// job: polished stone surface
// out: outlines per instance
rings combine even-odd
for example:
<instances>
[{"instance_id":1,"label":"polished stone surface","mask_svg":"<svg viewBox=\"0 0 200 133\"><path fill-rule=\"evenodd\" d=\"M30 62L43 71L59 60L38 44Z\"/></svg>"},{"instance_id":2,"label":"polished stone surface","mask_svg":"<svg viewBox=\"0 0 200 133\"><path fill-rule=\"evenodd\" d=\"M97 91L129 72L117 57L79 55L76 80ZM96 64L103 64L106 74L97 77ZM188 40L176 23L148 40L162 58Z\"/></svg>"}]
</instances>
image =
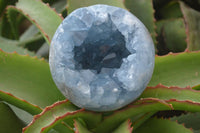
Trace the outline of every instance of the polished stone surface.
<instances>
[{"instance_id":1,"label":"polished stone surface","mask_svg":"<svg viewBox=\"0 0 200 133\"><path fill-rule=\"evenodd\" d=\"M116 7L104 5L96 5L88 7L80 8L71 13L62 23L58 28L52 40L50 51L50 58L49 58L51 73L56 84L63 94L73 103L79 107L89 109L87 110L102 111L108 111L118 109L128 104L137 98L144 90L151 78L154 66L154 46L151 38L147 30L144 26L134 15L123 9Z\"/></svg>"}]
</instances>

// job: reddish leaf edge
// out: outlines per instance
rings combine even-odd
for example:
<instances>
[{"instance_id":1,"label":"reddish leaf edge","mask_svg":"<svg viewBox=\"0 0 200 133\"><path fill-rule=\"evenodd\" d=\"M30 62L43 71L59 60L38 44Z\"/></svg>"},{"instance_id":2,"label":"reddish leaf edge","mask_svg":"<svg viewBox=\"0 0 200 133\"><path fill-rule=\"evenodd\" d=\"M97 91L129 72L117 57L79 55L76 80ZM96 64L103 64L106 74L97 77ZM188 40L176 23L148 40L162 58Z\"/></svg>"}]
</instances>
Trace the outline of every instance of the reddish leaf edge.
<instances>
[{"instance_id":1,"label":"reddish leaf edge","mask_svg":"<svg viewBox=\"0 0 200 133\"><path fill-rule=\"evenodd\" d=\"M99 133L103 132L108 133L112 131L118 127L122 122L130 118L137 116L138 114L151 112L152 111L170 110L172 110L174 109L172 105L168 103L163 100L162 100L155 98L145 98L138 100L132 103L121 109L116 111L112 114L108 116L105 116L102 121L99 125L95 130ZM134 114L129 114L127 113L133 110L137 111L135 112L132 113ZM112 124L109 126L110 127L105 129L104 127L109 124ZM121 118L122 114L126 115L123 118L122 116ZM144 108L142 110L138 108ZM145 110L146 107L149 110ZM157 107L155 108L150 108L152 107ZM116 118L117 120L117 121L115 120ZM138 110L135 110L136 109ZM134 130L134 127L133 128Z\"/></svg>"},{"instance_id":2,"label":"reddish leaf edge","mask_svg":"<svg viewBox=\"0 0 200 133\"><path fill-rule=\"evenodd\" d=\"M131 120L129 118L127 122L128 122L128 129L130 133L132 133L133 129Z\"/></svg>"},{"instance_id":3,"label":"reddish leaf edge","mask_svg":"<svg viewBox=\"0 0 200 133\"><path fill-rule=\"evenodd\" d=\"M92 114L97 115L95 114L100 114L101 116L101 113L91 112L92 111L87 111L83 108L72 112L68 112L61 116L55 118L55 119L52 123L47 126L42 128L40 133L41 133L45 132L44 133L48 132L52 127L53 129L55 125L60 122L62 123L63 120L69 116L70 117L71 116L81 114L79 115L88 113ZM86 121L84 122L88 121L84 119L84 118L82 119ZM78 118L77 115L76 117Z\"/></svg>"},{"instance_id":4,"label":"reddish leaf edge","mask_svg":"<svg viewBox=\"0 0 200 133\"><path fill-rule=\"evenodd\" d=\"M46 40L48 43L49 45L51 41L51 40L47 34L46 32L45 34L45 32L42 28L35 20L31 18L31 16L27 14L22 10L14 6L9 6L5 9L8 10L8 8L12 8L18 12L22 14L32 23L38 28L46 39Z\"/></svg>"},{"instance_id":5,"label":"reddish leaf edge","mask_svg":"<svg viewBox=\"0 0 200 133\"><path fill-rule=\"evenodd\" d=\"M168 120L175 121L177 124L182 125L186 128L189 129L190 129L193 133L195 129L194 129L191 127L186 127L185 124L186 123L179 123L178 120L171 120L171 118L174 118L172 117L170 118L168 118ZM164 119L163 117L162 119ZM178 117L178 116L177 115L177 117Z\"/></svg>"},{"instance_id":6,"label":"reddish leaf edge","mask_svg":"<svg viewBox=\"0 0 200 133\"><path fill-rule=\"evenodd\" d=\"M74 120L74 123L75 133L80 133L78 129L78 125L76 124L78 124L76 120Z\"/></svg>"},{"instance_id":7,"label":"reddish leaf edge","mask_svg":"<svg viewBox=\"0 0 200 133\"><path fill-rule=\"evenodd\" d=\"M177 56L183 54L187 53L185 54L195 53L200 53L200 50L195 51L191 51L187 50L187 47L185 51L176 53L170 52L168 54L164 55L157 55L156 53L155 58L160 57L173 56Z\"/></svg>"},{"instance_id":8,"label":"reddish leaf edge","mask_svg":"<svg viewBox=\"0 0 200 133\"><path fill-rule=\"evenodd\" d=\"M167 120L173 123L173 122L179 125L181 125L185 128L191 130L189 131L193 132L193 129L191 128L187 128L184 123L180 123L182 124L178 123L178 121L177 120L173 121L172 122L171 118L162 118L164 117L159 118L155 116L155 117L152 118L155 119Z\"/></svg>"},{"instance_id":9,"label":"reddish leaf edge","mask_svg":"<svg viewBox=\"0 0 200 133\"><path fill-rule=\"evenodd\" d=\"M40 129L40 133L47 132L51 129L53 128L59 123L63 124L62 121L69 118L69 117L73 117L73 115L75 118L72 118L72 122L76 117L78 118L79 116L80 115L88 113L93 114L95 117L97 113L88 111L85 111L85 109L80 109L78 110L70 111L58 116L54 117L54 120L51 122L46 126L46 125ZM27 132L26 130L34 124L37 120L38 119L43 116L46 112L53 111L51 110L55 108L54 107L70 102L67 98L66 100L60 101L59 101L55 103L50 106L46 107L40 114L34 116L34 117L31 123L22 130L24 132L22 133ZM98 116L100 119L96 121L98 122L96 124L100 122L101 118L101 117ZM82 119L87 121L87 118L86 119ZM101 115L99 112L98 114L101 116ZM75 115L79 115L78 116L74 116ZM91 120L88 120L89 121L91 122ZM80 117L81 119L81 116Z\"/></svg>"},{"instance_id":10,"label":"reddish leaf edge","mask_svg":"<svg viewBox=\"0 0 200 133\"><path fill-rule=\"evenodd\" d=\"M55 125L57 121L61 120L67 116L75 115L76 114L84 111L86 109L79 109L81 110L77 110L72 112L68 112L61 116L55 118L55 120L50 124L49 125L42 128L40 133L46 132L48 129L49 128L53 126L54 126L54 123Z\"/></svg>"},{"instance_id":11,"label":"reddish leaf edge","mask_svg":"<svg viewBox=\"0 0 200 133\"><path fill-rule=\"evenodd\" d=\"M193 132L194 131L193 128L189 128L185 126L185 123L179 123L178 120L175 120L176 123L180 125L181 125L187 129L191 130ZM170 117L168 120L172 121ZM164 119L163 117L162 119Z\"/></svg>"},{"instance_id":12,"label":"reddish leaf edge","mask_svg":"<svg viewBox=\"0 0 200 133\"><path fill-rule=\"evenodd\" d=\"M145 90L150 89L156 89L161 88L170 89L183 90L188 90L196 92L200 92L200 91L192 89L190 86L187 86L183 88L176 86L171 86L169 87L164 85L160 83L161 84L159 84L155 86L147 86Z\"/></svg>"},{"instance_id":13,"label":"reddish leaf edge","mask_svg":"<svg viewBox=\"0 0 200 133\"><path fill-rule=\"evenodd\" d=\"M24 133L27 129L28 128L34 123L36 123L34 122L38 119L48 111L49 111L55 106L57 106L64 103L69 102L69 101L67 98L66 100L55 102L55 103L51 105L46 107L40 114L34 116L33 121L32 119L31 124L30 122L28 126L27 124L27 126L23 128L22 133Z\"/></svg>"},{"instance_id":14,"label":"reddish leaf edge","mask_svg":"<svg viewBox=\"0 0 200 133\"><path fill-rule=\"evenodd\" d=\"M17 97L10 93L0 90L0 98L4 101L17 107L33 115L40 114L38 113L42 112L42 108L41 108L38 106L28 102L28 101L25 100ZM14 100L14 102L11 101Z\"/></svg>"},{"instance_id":15,"label":"reddish leaf edge","mask_svg":"<svg viewBox=\"0 0 200 133\"><path fill-rule=\"evenodd\" d=\"M130 108L136 108L141 106L142 105L146 105L154 103L160 103L168 107L172 110L174 110L173 106L170 104L169 104L163 100L156 98L140 98L140 99L135 101L123 108L116 111L111 115L107 116L104 117L104 120L109 119L111 119L109 118L119 114L124 111L125 111Z\"/></svg>"},{"instance_id":16,"label":"reddish leaf edge","mask_svg":"<svg viewBox=\"0 0 200 133\"><path fill-rule=\"evenodd\" d=\"M39 56L31 56L28 54L22 55L16 52L16 51L11 52L7 52L3 51L0 47L0 52L4 53L6 55L4 56L11 55L15 55L23 57L27 57L33 59L37 59L35 60L41 61L45 63L48 63L44 60L46 59L42 57L42 58L37 57Z\"/></svg>"},{"instance_id":17,"label":"reddish leaf edge","mask_svg":"<svg viewBox=\"0 0 200 133\"><path fill-rule=\"evenodd\" d=\"M32 19L30 15L24 12L22 9L18 8L15 6L9 5L11 6L7 6L6 9L7 12L8 8L11 8L15 10L23 15L33 24L38 28L48 43L49 45L51 43L51 39L50 38L47 34L42 28L36 21L37 20ZM47 6L50 10L54 11L61 19L62 21L64 19L61 14L58 14L55 9L56 8L51 8L49 4L47 2L46 4L44 3L40 0L39 0L42 4Z\"/></svg>"},{"instance_id":18,"label":"reddish leaf edge","mask_svg":"<svg viewBox=\"0 0 200 133\"><path fill-rule=\"evenodd\" d=\"M123 122L122 123L116 130L118 130L118 129L121 125L125 124L127 130L125 131L129 131L127 132L132 133L133 129L133 128L132 124L133 126L131 119L128 119ZM114 132L115 132L115 131L114 130Z\"/></svg>"},{"instance_id":19,"label":"reddish leaf edge","mask_svg":"<svg viewBox=\"0 0 200 133\"><path fill-rule=\"evenodd\" d=\"M78 122L75 118L73 121L74 121L74 125L73 123L75 130L74 132L77 133L82 133L79 131Z\"/></svg>"},{"instance_id":20,"label":"reddish leaf edge","mask_svg":"<svg viewBox=\"0 0 200 133\"><path fill-rule=\"evenodd\" d=\"M160 100L164 100L166 103L171 104L175 111L176 110L183 110L193 112L200 112L200 101L196 100L198 101L193 101L189 99L178 100L174 98L164 99L160 98ZM196 90L191 88L191 87L188 86L184 88L182 88L175 86L168 87L161 84L156 85L158 86L152 87L148 87L147 86L146 91L150 90L159 89L160 87L161 91L163 89L168 89L174 91L184 91L184 90L196 93L200 93L200 90ZM146 95L148 96L142 97L142 99L145 98L145 99L147 98L151 98L151 96L150 96ZM198 108L187 108L187 104L189 106L196 107Z\"/></svg>"},{"instance_id":21,"label":"reddish leaf edge","mask_svg":"<svg viewBox=\"0 0 200 133\"><path fill-rule=\"evenodd\" d=\"M59 17L63 20L64 20L64 18L61 13L58 13L55 8L52 8L49 3L45 3L41 0L40 0L42 3L52 10L57 14L58 14Z\"/></svg>"},{"instance_id":22,"label":"reddish leaf edge","mask_svg":"<svg viewBox=\"0 0 200 133\"><path fill-rule=\"evenodd\" d=\"M189 41L190 39L189 34L190 28L189 30L188 22L186 20L187 17L185 13L183 8L184 8L185 5L188 9L189 8L184 2L178 1L178 2L180 6L181 11L183 15L183 18L185 22L185 29L186 37L187 49L186 47L185 52L190 52L189 47Z\"/></svg>"}]
</instances>

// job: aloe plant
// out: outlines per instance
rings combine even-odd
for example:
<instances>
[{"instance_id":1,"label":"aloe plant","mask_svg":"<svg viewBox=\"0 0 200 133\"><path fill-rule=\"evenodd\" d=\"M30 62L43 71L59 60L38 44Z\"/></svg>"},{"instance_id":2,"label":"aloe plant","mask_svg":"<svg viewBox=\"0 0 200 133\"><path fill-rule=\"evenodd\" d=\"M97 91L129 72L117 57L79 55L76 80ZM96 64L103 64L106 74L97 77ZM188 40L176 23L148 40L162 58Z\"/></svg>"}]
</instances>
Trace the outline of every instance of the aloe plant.
<instances>
[{"instance_id":1,"label":"aloe plant","mask_svg":"<svg viewBox=\"0 0 200 133\"><path fill-rule=\"evenodd\" d=\"M200 14L199 10L200 4L198 0L191 1L187 0L178 1L174 0L103 0L42 0L14 0L12 1L0 0L0 100L0 133L37 133L42 132L59 133L88 133L92 132L97 133L108 133L112 132L117 133L151 133L160 132L169 133L173 132L180 133L185 133L200 132L199 120L200 114L200 59L200 44L200 30L199 26ZM120 7L128 10L140 19L147 27L154 41L156 49L155 66L154 72L151 80L148 86L139 98L124 108L115 111L100 113L78 108L65 98L62 93L58 90L52 79L49 68L48 61L48 51L51 40L58 26L66 16L76 9L81 7L93 5L95 4L105 4Z\"/></svg>"}]
</instances>

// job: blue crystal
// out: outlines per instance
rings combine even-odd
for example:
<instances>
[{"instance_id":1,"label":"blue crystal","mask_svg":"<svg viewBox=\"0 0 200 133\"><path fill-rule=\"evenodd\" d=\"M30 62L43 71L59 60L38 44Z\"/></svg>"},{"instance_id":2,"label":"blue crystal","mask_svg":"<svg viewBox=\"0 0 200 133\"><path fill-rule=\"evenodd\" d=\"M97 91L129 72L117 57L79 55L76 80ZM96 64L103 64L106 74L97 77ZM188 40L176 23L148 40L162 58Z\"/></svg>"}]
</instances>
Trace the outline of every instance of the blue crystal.
<instances>
[{"instance_id":1,"label":"blue crystal","mask_svg":"<svg viewBox=\"0 0 200 133\"><path fill-rule=\"evenodd\" d=\"M79 107L95 111L108 111L118 109L128 104L137 98L143 92L151 78L153 72L155 51L152 40L146 28L134 15L123 9L116 7L104 5L96 5L88 7L80 8L71 13L61 24L58 28L52 40L50 51L50 56L49 60L51 72L54 80L56 84L63 94L73 103Z\"/></svg>"}]
</instances>

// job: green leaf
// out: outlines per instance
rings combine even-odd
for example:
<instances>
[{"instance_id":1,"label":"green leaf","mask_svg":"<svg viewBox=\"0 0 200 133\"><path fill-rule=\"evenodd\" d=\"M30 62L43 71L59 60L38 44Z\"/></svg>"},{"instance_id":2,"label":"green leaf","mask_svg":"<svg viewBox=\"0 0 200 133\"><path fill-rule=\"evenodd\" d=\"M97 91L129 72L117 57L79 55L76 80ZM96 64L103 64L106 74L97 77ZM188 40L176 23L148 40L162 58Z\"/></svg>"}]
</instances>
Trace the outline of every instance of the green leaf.
<instances>
[{"instance_id":1,"label":"green leaf","mask_svg":"<svg viewBox=\"0 0 200 133\"><path fill-rule=\"evenodd\" d=\"M47 5L38 0L19 0L15 7L10 7L26 16L40 31L43 35L46 41L50 44L52 38L57 28L60 24L62 22L62 18L53 10Z\"/></svg>"},{"instance_id":2,"label":"green leaf","mask_svg":"<svg viewBox=\"0 0 200 133\"><path fill-rule=\"evenodd\" d=\"M86 123L89 129L94 128L101 120L101 114L99 114L91 112L87 112L82 109L81 110L77 110L75 111L76 108L70 104L68 100L66 100L54 104L49 107L45 108L43 112L35 117L29 126L28 126L23 129L24 133L31 133L40 132L45 133L49 131L50 129L55 128L56 130L56 126L62 122L64 121L65 125L66 125L70 128L67 129L69 130L73 128L73 119L78 118L82 118Z\"/></svg>"},{"instance_id":3,"label":"green leaf","mask_svg":"<svg viewBox=\"0 0 200 133\"><path fill-rule=\"evenodd\" d=\"M164 7L163 6L170 2L172 0L153 0L153 3L155 7L155 9L159 9Z\"/></svg>"},{"instance_id":4,"label":"green leaf","mask_svg":"<svg viewBox=\"0 0 200 133\"><path fill-rule=\"evenodd\" d=\"M68 0L68 13L70 13L74 10L78 8L85 7L97 4L104 4L118 7L126 9L125 8L123 2L123 0L100 0L102 1L98 0Z\"/></svg>"},{"instance_id":5,"label":"green leaf","mask_svg":"<svg viewBox=\"0 0 200 133\"><path fill-rule=\"evenodd\" d=\"M158 50L158 54L166 54L168 52L182 52L186 49L187 45L186 40L186 34L185 25L183 19L170 19L168 20L162 20L157 22L156 25L157 26L156 31L158 35L157 38L158 42L157 46Z\"/></svg>"},{"instance_id":6,"label":"green leaf","mask_svg":"<svg viewBox=\"0 0 200 133\"><path fill-rule=\"evenodd\" d=\"M5 103L9 105L9 106L20 120L22 120L25 125L25 126L29 124L32 120L33 119L33 115L27 112L26 111L19 108L11 104L9 104L6 100Z\"/></svg>"},{"instance_id":7,"label":"green leaf","mask_svg":"<svg viewBox=\"0 0 200 133\"><path fill-rule=\"evenodd\" d=\"M183 12L185 23L186 21L187 35L188 49L189 51L200 50L200 36L199 38L200 34L200 12L197 11L189 7L182 2L180 2L182 12Z\"/></svg>"},{"instance_id":8,"label":"green leaf","mask_svg":"<svg viewBox=\"0 0 200 133\"><path fill-rule=\"evenodd\" d=\"M113 131L115 129L123 122L126 120L139 115L141 116L145 114L146 113L150 112L154 112L164 110L169 110L173 109L173 107L165 102L161 100L152 98L153 99L145 99L139 100L132 104L131 104L125 108L121 110L119 110L113 113L112 115L105 117L101 124L99 124L99 126L94 130L98 133L109 133Z\"/></svg>"},{"instance_id":9,"label":"green leaf","mask_svg":"<svg viewBox=\"0 0 200 133\"><path fill-rule=\"evenodd\" d=\"M196 113L191 113L183 114L179 116L172 117L171 120L176 121L181 124L184 124L185 126L185 127L194 129L195 130L200 130L200 125L199 127L200 119L200 113L198 112Z\"/></svg>"},{"instance_id":10,"label":"green leaf","mask_svg":"<svg viewBox=\"0 0 200 133\"><path fill-rule=\"evenodd\" d=\"M200 11L200 7L199 9L200 5L200 0L191 0L193 1L189 0L181 0L192 8L198 11Z\"/></svg>"},{"instance_id":11,"label":"green leaf","mask_svg":"<svg viewBox=\"0 0 200 133\"><path fill-rule=\"evenodd\" d=\"M19 24L21 23L18 23L18 19L21 19L21 16L19 16L19 13L14 10L16 9L12 8L9 8L8 6L7 10L7 14L8 22L10 23L11 29L13 35L15 40L18 40L19 38Z\"/></svg>"},{"instance_id":12,"label":"green leaf","mask_svg":"<svg viewBox=\"0 0 200 133\"><path fill-rule=\"evenodd\" d=\"M113 133L132 133L133 128L131 127L131 123L132 124L130 120L127 120L121 124Z\"/></svg>"},{"instance_id":13,"label":"green leaf","mask_svg":"<svg viewBox=\"0 0 200 133\"><path fill-rule=\"evenodd\" d=\"M183 15L180 8L180 3L176 1L172 1L168 3L158 11L159 14L162 19L177 18L183 17Z\"/></svg>"},{"instance_id":14,"label":"green leaf","mask_svg":"<svg viewBox=\"0 0 200 133\"><path fill-rule=\"evenodd\" d=\"M15 3L17 0L0 0L0 16L1 16L7 5L11 5Z\"/></svg>"},{"instance_id":15,"label":"green leaf","mask_svg":"<svg viewBox=\"0 0 200 133\"><path fill-rule=\"evenodd\" d=\"M39 34L29 39L22 41L17 45L23 47L24 47L30 50L30 51L34 51L35 52L41 47L44 42L45 44L45 41L42 35Z\"/></svg>"},{"instance_id":16,"label":"green leaf","mask_svg":"<svg viewBox=\"0 0 200 133\"><path fill-rule=\"evenodd\" d=\"M175 110L179 110L195 112L200 112L200 99L199 94L200 96L200 91L194 90L190 88L186 88L172 87L166 87L162 85L159 85L155 87L147 87L145 91L144 91L140 97L141 98L156 98L164 100L169 104L171 104Z\"/></svg>"},{"instance_id":17,"label":"green leaf","mask_svg":"<svg viewBox=\"0 0 200 133\"><path fill-rule=\"evenodd\" d=\"M147 98L152 97L164 100L175 99L181 101L188 100L194 102L200 103L200 91L192 89L188 87L184 88L174 87L167 87L162 85L158 85L155 87L147 87L140 97L141 98Z\"/></svg>"},{"instance_id":18,"label":"green leaf","mask_svg":"<svg viewBox=\"0 0 200 133\"><path fill-rule=\"evenodd\" d=\"M154 112L150 112L146 113L137 119L134 119L134 121L132 125L133 125L133 132L135 130L142 124L156 113L157 112L152 111ZM131 121L133 121L132 118ZM134 117L133 116L133 118L134 118Z\"/></svg>"},{"instance_id":19,"label":"green leaf","mask_svg":"<svg viewBox=\"0 0 200 133\"><path fill-rule=\"evenodd\" d=\"M21 35L19 40L22 41L30 39L37 35L39 32L39 31L35 25L32 25Z\"/></svg>"},{"instance_id":20,"label":"green leaf","mask_svg":"<svg viewBox=\"0 0 200 133\"><path fill-rule=\"evenodd\" d=\"M23 56L19 55L16 53L9 54L2 51L0 51L0 83L0 90L10 93L17 97L25 100L42 108L52 104L57 101L65 99L65 98L57 88L55 85L51 76L48 63L43 60L39 60L39 59L27 56Z\"/></svg>"},{"instance_id":21,"label":"green leaf","mask_svg":"<svg viewBox=\"0 0 200 133\"><path fill-rule=\"evenodd\" d=\"M83 119L86 123L87 126L89 130L91 130L99 124L101 120L101 115L100 113L96 113L92 112L82 111L85 109L80 109L82 110L78 110L70 113L69 111L69 113L65 113L65 114L59 117L49 125L45 127L42 129L42 133L44 133L48 132L48 131L56 126L63 121L66 123L67 123L68 126L72 127L73 123L73 119L77 119L79 118Z\"/></svg>"},{"instance_id":22,"label":"green leaf","mask_svg":"<svg viewBox=\"0 0 200 133\"><path fill-rule=\"evenodd\" d=\"M90 131L77 120L75 120L74 123L74 125L76 133L92 133Z\"/></svg>"},{"instance_id":23,"label":"green leaf","mask_svg":"<svg viewBox=\"0 0 200 133\"><path fill-rule=\"evenodd\" d=\"M135 132L136 133L148 133L146 132L151 133L194 133L189 129L185 128L184 126L179 124L174 121L167 120L165 119L161 119L153 118L149 120L139 127Z\"/></svg>"},{"instance_id":24,"label":"green leaf","mask_svg":"<svg viewBox=\"0 0 200 133\"><path fill-rule=\"evenodd\" d=\"M14 35L12 33L11 27L8 21L6 14L2 14L4 15L1 17L1 31L0 35L3 37L9 38L10 39L14 39Z\"/></svg>"},{"instance_id":25,"label":"green leaf","mask_svg":"<svg viewBox=\"0 0 200 133\"><path fill-rule=\"evenodd\" d=\"M54 4L53 3L51 7L54 8L55 8L55 10L59 13L61 13L66 9L67 5L67 0L57 0Z\"/></svg>"},{"instance_id":26,"label":"green leaf","mask_svg":"<svg viewBox=\"0 0 200 133\"><path fill-rule=\"evenodd\" d=\"M0 36L0 49L1 49L6 52L9 52L10 53L15 51L20 54L23 55L27 55L28 54L32 56L36 55L32 52L31 52L24 48L23 48L16 45L20 43L19 41L16 41L4 38Z\"/></svg>"},{"instance_id":27,"label":"green leaf","mask_svg":"<svg viewBox=\"0 0 200 133\"><path fill-rule=\"evenodd\" d=\"M152 0L125 0L125 5L129 11L139 18L144 24L147 28L151 34L154 41L155 44L156 42L156 38L155 40L156 35L155 30L155 25L154 12Z\"/></svg>"},{"instance_id":28,"label":"green leaf","mask_svg":"<svg viewBox=\"0 0 200 133\"><path fill-rule=\"evenodd\" d=\"M46 57L48 58L49 54L49 45L46 43L44 43L39 49L36 54L37 56Z\"/></svg>"},{"instance_id":29,"label":"green leaf","mask_svg":"<svg viewBox=\"0 0 200 133\"><path fill-rule=\"evenodd\" d=\"M200 56L200 52L190 52L192 53L184 52L186 53L175 54L171 54L164 56L156 56L155 62L155 66L153 75L151 80L149 84L149 86L155 86L159 84L160 83L166 86L180 86L178 87L194 86L199 85L200 81Z\"/></svg>"},{"instance_id":30,"label":"green leaf","mask_svg":"<svg viewBox=\"0 0 200 133\"><path fill-rule=\"evenodd\" d=\"M7 93L3 91L0 90L0 96L1 100L2 100L15 106L28 112L33 115L39 114L42 110L41 108L35 105L33 105L30 103L22 99L16 97L9 93Z\"/></svg>"},{"instance_id":31,"label":"green leaf","mask_svg":"<svg viewBox=\"0 0 200 133\"><path fill-rule=\"evenodd\" d=\"M23 129L23 133L36 133L43 132L43 128L49 125L56 120L59 116L68 112L69 113L77 109L67 100L64 101L55 103L54 104L50 106L45 108L42 113L39 114L35 116L31 123L26 127ZM61 128L64 128L70 133L71 130L63 125L58 125L58 127L54 129L60 130L59 131L63 129Z\"/></svg>"},{"instance_id":32,"label":"green leaf","mask_svg":"<svg viewBox=\"0 0 200 133\"><path fill-rule=\"evenodd\" d=\"M19 133L21 132L24 125L22 122L15 114L9 106L2 102L0 102L0 132L3 133Z\"/></svg>"}]
</instances>

